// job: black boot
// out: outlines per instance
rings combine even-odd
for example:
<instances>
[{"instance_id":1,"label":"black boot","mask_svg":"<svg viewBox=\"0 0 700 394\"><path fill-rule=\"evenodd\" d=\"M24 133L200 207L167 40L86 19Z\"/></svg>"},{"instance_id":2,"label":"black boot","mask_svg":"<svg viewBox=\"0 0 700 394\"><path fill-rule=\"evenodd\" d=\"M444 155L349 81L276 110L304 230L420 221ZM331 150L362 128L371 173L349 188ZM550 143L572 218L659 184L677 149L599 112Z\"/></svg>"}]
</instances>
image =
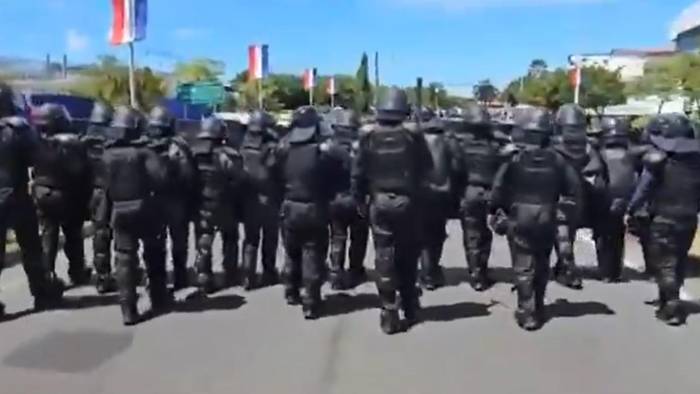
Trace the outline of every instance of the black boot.
<instances>
[{"instance_id":1,"label":"black boot","mask_svg":"<svg viewBox=\"0 0 700 394\"><path fill-rule=\"evenodd\" d=\"M149 293L153 313L160 314L168 311L173 307L174 300L173 296L168 289L166 283L165 278L154 279L156 278L150 280Z\"/></svg>"},{"instance_id":2,"label":"black boot","mask_svg":"<svg viewBox=\"0 0 700 394\"><path fill-rule=\"evenodd\" d=\"M572 267L568 267L564 265L560 264L556 265L554 270L555 280L563 286L576 290L581 290L583 286L582 280L576 269Z\"/></svg>"},{"instance_id":3,"label":"black boot","mask_svg":"<svg viewBox=\"0 0 700 394\"><path fill-rule=\"evenodd\" d=\"M284 294L285 298L287 304L293 306L300 305L302 301L301 298L300 293L298 288L294 288L288 287L285 290Z\"/></svg>"},{"instance_id":4,"label":"black boot","mask_svg":"<svg viewBox=\"0 0 700 394\"><path fill-rule=\"evenodd\" d=\"M209 273L199 273L197 276L197 284L199 289L201 293L206 294L211 294L216 292L216 286L214 280L213 275Z\"/></svg>"},{"instance_id":5,"label":"black boot","mask_svg":"<svg viewBox=\"0 0 700 394\"><path fill-rule=\"evenodd\" d=\"M57 308L61 303L64 291L65 291L65 283L60 279L51 274L46 279L42 281L42 284L37 290L31 289L34 296L34 311L40 311Z\"/></svg>"},{"instance_id":6,"label":"black boot","mask_svg":"<svg viewBox=\"0 0 700 394\"><path fill-rule=\"evenodd\" d=\"M92 271L89 267L85 267L83 263L82 265L78 265L78 267L74 269L69 269L69 277L73 286L83 286L89 284L92 275Z\"/></svg>"},{"instance_id":7,"label":"black boot","mask_svg":"<svg viewBox=\"0 0 700 394\"><path fill-rule=\"evenodd\" d=\"M322 300L321 296L320 285L314 284L308 284L304 287L304 291L302 295L302 306L304 318L308 320L313 320L318 319L321 315L321 310Z\"/></svg>"},{"instance_id":8,"label":"black boot","mask_svg":"<svg viewBox=\"0 0 700 394\"><path fill-rule=\"evenodd\" d=\"M388 309L382 309L380 316L380 327L383 332L388 335L392 335L400 332L401 328L398 310Z\"/></svg>"},{"instance_id":9,"label":"black boot","mask_svg":"<svg viewBox=\"0 0 700 394\"><path fill-rule=\"evenodd\" d=\"M491 286L491 282L484 270L478 270L473 273L470 273L469 278L469 282L471 286L474 290L478 292L482 292L486 290Z\"/></svg>"},{"instance_id":10,"label":"black boot","mask_svg":"<svg viewBox=\"0 0 700 394\"><path fill-rule=\"evenodd\" d=\"M120 304L123 322L124 326L132 326L138 324L140 318L136 301L128 302L124 301Z\"/></svg>"},{"instance_id":11,"label":"black boot","mask_svg":"<svg viewBox=\"0 0 700 394\"><path fill-rule=\"evenodd\" d=\"M336 269L332 267L329 277L329 281L332 289L338 291L346 290L347 288L344 278L344 272Z\"/></svg>"},{"instance_id":12,"label":"black boot","mask_svg":"<svg viewBox=\"0 0 700 394\"><path fill-rule=\"evenodd\" d=\"M540 314L534 311L529 311L522 309L518 309L515 313L515 318L518 325L522 328L527 331L535 331L540 329L543 325L543 320L540 315Z\"/></svg>"},{"instance_id":13,"label":"black boot","mask_svg":"<svg viewBox=\"0 0 700 394\"><path fill-rule=\"evenodd\" d=\"M265 269L262 274L260 282L260 286L263 287L273 286L278 284L280 280L278 271L274 268L270 269Z\"/></svg>"},{"instance_id":14,"label":"black boot","mask_svg":"<svg viewBox=\"0 0 700 394\"><path fill-rule=\"evenodd\" d=\"M186 262L186 258L182 258L185 256L177 255L173 255L173 286L174 290L179 290L187 288L189 285L189 278L187 266Z\"/></svg>"},{"instance_id":15,"label":"black boot","mask_svg":"<svg viewBox=\"0 0 700 394\"><path fill-rule=\"evenodd\" d=\"M98 294L102 295L110 293L113 293L117 291L117 285L115 279L110 275L98 275L96 279L96 289Z\"/></svg>"},{"instance_id":16,"label":"black boot","mask_svg":"<svg viewBox=\"0 0 700 394\"><path fill-rule=\"evenodd\" d=\"M686 313L682 305L680 300L672 300L664 303L657 309L656 314L656 318L670 326L679 326L685 324L686 318Z\"/></svg>"},{"instance_id":17,"label":"black boot","mask_svg":"<svg viewBox=\"0 0 700 394\"><path fill-rule=\"evenodd\" d=\"M242 285L245 291L249 291L255 289L257 284L256 282L257 260L257 248L247 246L244 248L243 259L243 266Z\"/></svg>"}]
</instances>

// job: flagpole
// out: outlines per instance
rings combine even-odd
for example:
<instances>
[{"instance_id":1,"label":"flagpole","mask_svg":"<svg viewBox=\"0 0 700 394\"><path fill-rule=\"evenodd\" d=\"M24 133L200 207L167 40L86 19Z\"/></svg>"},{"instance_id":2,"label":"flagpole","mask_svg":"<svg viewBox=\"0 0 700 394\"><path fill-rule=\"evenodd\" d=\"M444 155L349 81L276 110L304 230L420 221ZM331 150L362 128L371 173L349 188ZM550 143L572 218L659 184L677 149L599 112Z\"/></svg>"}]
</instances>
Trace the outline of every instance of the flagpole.
<instances>
[{"instance_id":1,"label":"flagpole","mask_svg":"<svg viewBox=\"0 0 700 394\"><path fill-rule=\"evenodd\" d=\"M581 68L578 62L575 66L576 80L575 88L574 101L575 104L579 104L580 97L581 77Z\"/></svg>"},{"instance_id":2,"label":"flagpole","mask_svg":"<svg viewBox=\"0 0 700 394\"><path fill-rule=\"evenodd\" d=\"M312 83L311 86L309 88L309 105L312 106L313 106L314 100L314 95L313 93L314 87Z\"/></svg>"},{"instance_id":3,"label":"flagpole","mask_svg":"<svg viewBox=\"0 0 700 394\"><path fill-rule=\"evenodd\" d=\"M262 110L264 106L263 98L262 79L263 78L259 78L257 79L258 95L258 101L259 109Z\"/></svg>"},{"instance_id":4,"label":"flagpole","mask_svg":"<svg viewBox=\"0 0 700 394\"><path fill-rule=\"evenodd\" d=\"M334 108L335 108L335 101L334 96L335 96L334 94L330 94L330 103L331 109Z\"/></svg>"},{"instance_id":5,"label":"flagpole","mask_svg":"<svg viewBox=\"0 0 700 394\"><path fill-rule=\"evenodd\" d=\"M135 73L134 47L133 42L129 42L128 47L129 45L129 79L130 101L131 107L137 108L136 92Z\"/></svg>"}]
</instances>

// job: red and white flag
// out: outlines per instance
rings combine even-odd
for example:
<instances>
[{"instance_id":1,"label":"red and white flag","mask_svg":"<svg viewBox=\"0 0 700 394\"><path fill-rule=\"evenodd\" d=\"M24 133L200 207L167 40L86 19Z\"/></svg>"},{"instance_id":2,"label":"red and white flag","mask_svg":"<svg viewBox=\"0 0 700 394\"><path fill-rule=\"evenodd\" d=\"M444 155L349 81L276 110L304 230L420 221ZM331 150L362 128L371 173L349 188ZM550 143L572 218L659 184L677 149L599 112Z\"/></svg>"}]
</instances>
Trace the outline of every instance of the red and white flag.
<instances>
[{"instance_id":1,"label":"red and white flag","mask_svg":"<svg viewBox=\"0 0 700 394\"><path fill-rule=\"evenodd\" d=\"M313 89L316 85L316 77L317 71L316 67L311 69L307 69L304 71L303 78L303 85L304 89L308 91Z\"/></svg>"},{"instance_id":2,"label":"red and white flag","mask_svg":"<svg viewBox=\"0 0 700 394\"><path fill-rule=\"evenodd\" d=\"M112 0L113 10L113 18L110 33L110 43L113 45L122 45L145 39L146 35L147 19L147 11L148 5L147 0Z\"/></svg>"},{"instance_id":3,"label":"red and white flag","mask_svg":"<svg viewBox=\"0 0 700 394\"><path fill-rule=\"evenodd\" d=\"M268 45L251 45L248 49L248 80L255 80L267 78L269 71L269 62Z\"/></svg>"},{"instance_id":4,"label":"red and white flag","mask_svg":"<svg viewBox=\"0 0 700 394\"><path fill-rule=\"evenodd\" d=\"M335 78L331 76L331 77L328 78L327 83L327 93L330 95L335 95L336 93L336 85Z\"/></svg>"}]
</instances>

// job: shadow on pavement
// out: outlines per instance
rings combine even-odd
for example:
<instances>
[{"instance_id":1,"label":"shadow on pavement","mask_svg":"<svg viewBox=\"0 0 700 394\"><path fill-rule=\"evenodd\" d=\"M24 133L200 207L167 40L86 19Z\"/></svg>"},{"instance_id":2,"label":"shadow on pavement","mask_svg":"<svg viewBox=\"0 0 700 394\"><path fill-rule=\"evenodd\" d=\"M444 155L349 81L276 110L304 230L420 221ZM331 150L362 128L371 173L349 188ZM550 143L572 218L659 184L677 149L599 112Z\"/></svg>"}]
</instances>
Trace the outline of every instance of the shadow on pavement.
<instances>
[{"instance_id":1,"label":"shadow on pavement","mask_svg":"<svg viewBox=\"0 0 700 394\"><path fill-rule=\"evenodd\" d=\"M468 269L465 267L445 267L443 269L445 277L445 287L455 287L468 282ZM488 270L488 276L492 283L512 283L513 279L513 273L512 268L504 267L490 267Z\"/></svg>"},{"instance_id":2,"label":"shadow on pavement","mask_svg":"<svg viewBox=\"0 0 700 394\"><path fill-rule=\"evenodd\" d=\"M23 318L24 317L32 315L39 312L36 312L33 308L29 308L22 311L4 314L4 315L0 317L0 324L6 323Z\"/></svg>"},{"instance_id":3,"label":"shadow on pavement","mask_svg":"<svg viewBox=\"0 0 700 394\"><path fill-rule=\"evenodd\" d=\"M488 304L469 302L461 302L453 304L432 306L423 308L420 314L422 322L448 322L463 319L487 316L491 314L490 308L496 305L496 302L492 302Z\"/></svg>"},{"instance_id":4,"label":"shadow on pavement","mask_svg":"<svg viewBox=\"0 0 700 394\"><path fill-rule=\"evenodd\" d=\"M551 304L547 306L548 313L550 318L572 318L581 317L589 315L615 315L616 313L605 304L593 301L583 302L570 302L564 299L558 299Z\"/></svg>"},{"instance_id":5,"label":"shadow on pavement","mask_svg":"<svg viewBox=\"0 0 700 394\"><path fill-rule=\"evenodd\" d=\"M376 309L380 307L379 297L375 294L364 293L353 295L346 293L338 293L329 295L325 298L324 317L330 317L348 314L365 310Z\"/></svg>"},{"instance_id":6,"label":"shadow on pavement","mask_svg":"<svg viewBox=\"0 0 700 394\"><path fill-rule=\"evenodd\" d=\"M82 296L64 296L62 303L55 309L64 310L73 310L88 309L109 306L118 305L118 295L86 295Z\"/></svg>"},{"instance_id":7,"label":"shadow on pavement","mask_svg":"<svg viewBox=\"0 0 700 394\"><path fill-rule=\"evenodd\" d=\"M246 304L246 301L244 297L237 295L222 295L224 296L208 297L196 297L185 300L185 301L176 303L173 309L173 312L178 313L199 313L209 311L213 311L234 310L239 308Z\"/></svg>"}]
</instances>

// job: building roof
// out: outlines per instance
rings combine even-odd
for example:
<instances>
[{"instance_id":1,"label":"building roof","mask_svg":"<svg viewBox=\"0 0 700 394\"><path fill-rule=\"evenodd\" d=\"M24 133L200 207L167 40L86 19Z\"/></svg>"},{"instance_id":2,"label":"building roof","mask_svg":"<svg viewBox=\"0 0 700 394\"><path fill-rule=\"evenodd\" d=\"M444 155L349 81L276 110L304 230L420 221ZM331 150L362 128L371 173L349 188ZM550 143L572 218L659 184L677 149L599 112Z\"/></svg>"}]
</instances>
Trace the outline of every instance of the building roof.
<instances>
[{"instance_id":1,"label":"building roof","mask_svg":"<svg viewBox=\"0 0 700 394\"><path fill-rule=\"evenodd\" d=\"M671 24L669 32L670 38L671 40L675 40L683 33L694 29L700 26L700 1L696 1L681 12L681 13Z\"/></svg>"}]
</instances>

